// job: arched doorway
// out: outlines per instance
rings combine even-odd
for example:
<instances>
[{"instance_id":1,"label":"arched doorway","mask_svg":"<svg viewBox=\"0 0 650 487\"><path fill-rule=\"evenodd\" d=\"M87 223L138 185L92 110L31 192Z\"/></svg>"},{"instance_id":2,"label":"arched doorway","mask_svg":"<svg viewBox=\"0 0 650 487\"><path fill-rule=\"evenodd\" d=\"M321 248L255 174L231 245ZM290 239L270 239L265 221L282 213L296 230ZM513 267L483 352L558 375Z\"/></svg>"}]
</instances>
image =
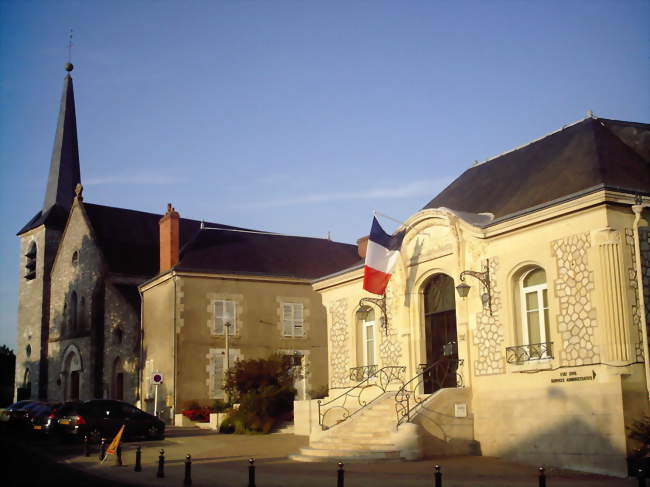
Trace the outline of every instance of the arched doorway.
<instances>
[{"instance_id":1,"label":"arched doorway","mask_svg":"<svg viewBox=\"0 0 650 487\"><path fill-rule=\"evenodd\" d=\"M424 393L432 393L441 388L457 386L456 370L458 365L457 335L455 301L455 291L453 279L445 274L436 274L425 283L423 292L424 306L424 320L426 351L426 364L422 364L423 368L432 367L424 377Z\"/></svg>"},{"instance_id":2,"label":"arched doorway","mask_svg":"<svg viewBox=\"0 0 650 487\"><path fill-rule=\"evenodd\" d=\"M75 401L80 399L80 385L82 365L80 353L74 345L71 345L65 353L63 361L62 374L64 390L64 399L67 401Z\"/></svg>"}]
</instances>

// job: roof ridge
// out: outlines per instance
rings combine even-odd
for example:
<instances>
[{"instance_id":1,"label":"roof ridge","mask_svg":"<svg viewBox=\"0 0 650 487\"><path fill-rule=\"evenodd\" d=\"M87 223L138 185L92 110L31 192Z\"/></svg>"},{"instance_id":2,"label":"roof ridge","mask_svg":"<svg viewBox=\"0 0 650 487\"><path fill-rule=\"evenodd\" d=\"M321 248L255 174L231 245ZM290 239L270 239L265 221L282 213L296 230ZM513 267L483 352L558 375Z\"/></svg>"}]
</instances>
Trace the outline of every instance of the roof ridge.
<instances>
[{"instance_id":1,"label":"roof ridge","mask_svg":"<svg viewBox=\"0 0 650 487\"><path fill-rule=\"evenodd\" d=\"M538 142L546 138L561 132L566 129L576 125L585 121L589 119L597 119L599 118L589 114L581 119L571 123L564 125L559 129L532 140L526 143L509 150L503 152L499 154L486 159L484 161L478 162L478 161L473 164L470 169L484 164L511 153L524 148L528 146Z\"/></svg>"}]
</instances>

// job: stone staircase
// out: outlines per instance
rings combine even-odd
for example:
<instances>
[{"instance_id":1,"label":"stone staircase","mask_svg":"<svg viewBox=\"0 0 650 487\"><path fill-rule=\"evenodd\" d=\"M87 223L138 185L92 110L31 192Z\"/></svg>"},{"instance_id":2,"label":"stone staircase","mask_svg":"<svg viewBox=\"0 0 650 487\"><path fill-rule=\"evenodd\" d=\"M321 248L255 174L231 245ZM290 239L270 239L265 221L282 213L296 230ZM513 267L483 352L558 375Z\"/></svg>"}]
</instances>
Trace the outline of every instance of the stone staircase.
<instances>
[{"instance_id":1,"label":"stone staircase","mask_svg":"<svg viewBox=\"0 0 650 487\"><path fill-rule=\"evenodd\" d=\"M322 432L311 435L309 447L301 449L299 454L289 455L291 460L306 462L322 462L341 461L349 463L360 462L375 462L400 461L404 459L394 441L394 437L396 429L395 392L387 392L346 420Z\"/></svg>"}]
</instances>

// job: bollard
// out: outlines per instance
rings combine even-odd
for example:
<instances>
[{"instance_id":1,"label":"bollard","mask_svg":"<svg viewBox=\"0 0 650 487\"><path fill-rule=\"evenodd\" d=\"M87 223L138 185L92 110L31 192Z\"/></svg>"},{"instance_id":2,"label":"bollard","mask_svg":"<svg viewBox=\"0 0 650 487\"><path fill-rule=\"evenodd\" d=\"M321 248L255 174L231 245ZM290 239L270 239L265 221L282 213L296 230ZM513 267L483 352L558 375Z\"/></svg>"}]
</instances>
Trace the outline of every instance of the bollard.
<instances>
[{"instance_id":1,"label":"bollard","mask_svg":"<svg viewBox=\"0 0 650 487\"><path fill-rule=\"evenodd\" d=\"M435 471L434 477L435 481L435 487L442 487L442 477L441 468L437 463L434 467Z\"/></svg>"},{"instance_id":2,"label":"bollard","mask_svg":"<svg viewBox=\"0 0 650 487\"><path fill-rule=\"evenodd\" d=\"M122 449L121 444L119 444L116 449L116 466L123 466L122 458L121 453L122 453Z\"/></svg>"},{"instance_id":3,"label":"bollard","mask_svg":"<svg viewBox=\"0 0 650 487\"><path fill-rule=\"evenodd\" d=\"M89 457L90 453L89 452L89 448L88 435L84 435L84 455L85 457Z\"/></svg>"},{"instance_id":4,"label":"bollard","mask_svg":"<svg viewBox=\"0 0 650 487\"><path fill-rule=\"evenodd\" d=\"M646 478L644 470L641 468L639 468L637 474L638 487L646 487Z\"/></svg>"},{"instance_id":5,"label":"bollard","mask_svg":"<svg viewBox=\"0 0 650 487\"><path fill-rule=\"evenodd\" d=\"M256 487L255 476L255 467L254 463L255 461L253 457L248 460L249 464L249 480L248 487Z\"/></svg>"},{"instance_id":6,"label":"bollard","mask_svg":"<svg viewBox=\"0 0 650 487\"><path fill-rule=\"evenodd\" d=\"M538 487L546 487L546 481L545 470L543 466L541 467L539 467L539 480Z\"/></svg>"},{"instance_id":7,"label":"bollard","mask_svg":"<svg viewBox=\"0 0 650 487\"><path fill-rule=\"evenodd\" d=\"M156 476L158 478L163 478L164 476L164 449L162 449L161 448L159 457L158 468Z\"/></svg>"},{"instance_id":8,"label":"bollard","mask_svg":"<svg viewBox=\"0 0 650 487\"><path fill-rule=\"evenodd\" d=\"M106 440L105 438L101 438L99 453L99 460L102 461L104 460L106 453Z\"/></svg>"},{"instance_id":9,"label":"bollard","mask_svg":"<svg viewBox=\"0 0 650 487\"><path fill-rule=\"evenodd\" d=\"M141 447L139 444L136 449L136 457L134 471L139 473L142 469L141 464Z\"/></svg>"},{"instance_id":10,"label":"bollard","mask_svg":"<svg viewBox=\"0 0 650 487\"><path fill-rule=\"evenodd\" d=\"M337 487L344 487L344 468L343 470L344 465L342 462L338 462L337 483Z\"/></svg>"},{"instance_id":11,"label":"bollard","mask_svg":"<svg viewBox=\"0 0 650 487\"><path fill-rule=\"evenodd\" d=\"M191 455L187 453L185 463L185 474L183 484L185 486L190 486L192 485L191 472Z\"/></svg>"}]
</instances>

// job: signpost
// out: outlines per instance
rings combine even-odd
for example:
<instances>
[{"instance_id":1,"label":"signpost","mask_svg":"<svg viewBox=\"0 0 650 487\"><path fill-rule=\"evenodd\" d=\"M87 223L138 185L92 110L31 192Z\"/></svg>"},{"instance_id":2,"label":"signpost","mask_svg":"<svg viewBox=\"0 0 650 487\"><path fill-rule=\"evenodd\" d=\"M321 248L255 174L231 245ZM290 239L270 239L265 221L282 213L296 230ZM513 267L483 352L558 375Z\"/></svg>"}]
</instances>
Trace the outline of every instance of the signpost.
<instances>
[{"instance_id":1,"label":"signpost","mask_svg":"<svg viewBox=\"0 0 650 487\"><path fill-rule=\"evenodd\" d=\"M152 374L151 379L151 384L155 385L154 400L154 416L157 416L158 393L158 388L163 382L163 374L159 372L156 372Z\"/></svg>"}]
</instances>

